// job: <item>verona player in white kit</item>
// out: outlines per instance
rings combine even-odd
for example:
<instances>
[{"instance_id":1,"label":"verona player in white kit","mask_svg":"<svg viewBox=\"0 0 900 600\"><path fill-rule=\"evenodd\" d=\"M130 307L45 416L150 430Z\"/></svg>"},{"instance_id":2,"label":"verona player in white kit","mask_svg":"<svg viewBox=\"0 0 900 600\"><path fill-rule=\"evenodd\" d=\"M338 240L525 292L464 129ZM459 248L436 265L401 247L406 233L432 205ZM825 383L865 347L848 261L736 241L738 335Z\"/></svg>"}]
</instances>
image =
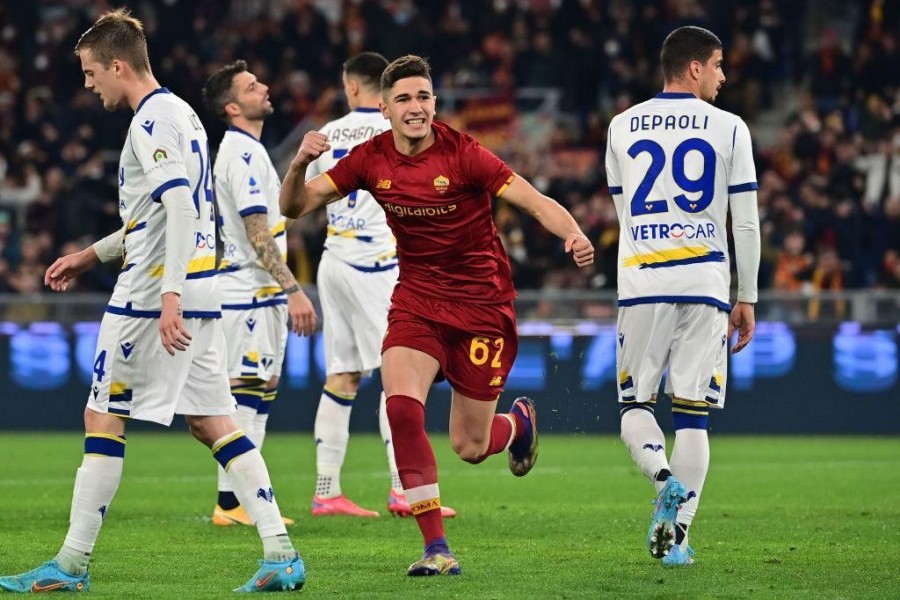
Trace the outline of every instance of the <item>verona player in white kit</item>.
<instances>
[{"instance_id":1,"label":"verona player in white kit","mask_svg":"<svg viewBox=\"0 0 900 600\"><path fill-rule=\"evenodd\" d=\"M398 275L395 240L387 224L384 212L367 191L357 191L327 206L327 237L317 276L317 287L322 308L326 367L326 381L319 403L314 430L317 454L317 483L311 510L313 516L346 515L377 518L379 512L361 508L343 495L339 476L348 446L350 417L362 375L368 376L381 365L381 343L386 331L390 300ZM351 112L320 129L328 137L331 150L309 165L306 174L307 180L331 168L355 146L391 127L378 108L381 75L388 62L383 56L372 52L363 52L349 59L343 66L342 80ZM380 431L385 443L391 477L391 490L388 500L388 512L402 516L411 515L397 472L382 392L379 410Z\"/></svg>"},{"instance_id":2,"label":"verona player in white kit","mask_svg":"<svg viewBox=\"0 0 900 600\"><path fill-rule=\"evenodd\" d=\"M246 62L239 60L218 70L206 82L202 93L207 109L229 125L220 145L213 172L222 254L218 278L224 329L228 343L228 373L232 392L237 404L234 420L258 448L262 449L270 407L275 398L286 346L288 317L293 332L311 336L316 327L316 314L313 306L286 265L286 219L280 215L278 201L281 181L260 139L265 119L273 113L267 87L248 71ZM212 519L214 525L226 526L235 524L252 525L252 521L239 502L222 468L218 472L218 497Z\"/></svg>"},{"instance_id":3,"label":"verona player in white kit","mask_svg":"<svg viewBox=\"0 0 900 600\"><path fill-rule=\"evenodd\" d=\"M252 442L236 426L230 416L234 410L227 379L219 301L215 285L215 253L212 191L207 136L194 111L182 100L158 84L151 71L142 24L123 9L104 14L79 40L74 51L79 55L87 88L101 96L105 110L130 107L134 112L119 162L119 206L124 228L83 251L59 259L46 271L45 282L56 291L66 290L67 282L99 261L123 260L123 266L101 326L85 418L84 458L75 480L68 534L58 556L32 571L0 579L1 588L19 592L62 590L77 591L89 589L88 563L102 524L121 480L125 450L125 417L169 425L175 413L183 414L194 436L213 450L214 457L228 471L236 492L255 522L264 546L264 559L257 573L239 590L252 591L302 588L306 571L282 524L265 463Z\"/></svg>"},{"instance_id":4,"label":"verona player in white kit","mask_svg":"<svg viewBox=\"0 0 900 600\"><path fill-rule=\"evenodd\" d=\"M687 544L687 530L694 517L708 469L709 453L707 430L709 407L723 407L725 396L728 341L736 328L740 336L731 351L738 352L752 339L760 249L756 175L749 131L740 117L711 106L725 77L722 70L722 44L712 32L690 25L673 31L666 39L660 52L666 86L661 94L618 115L610 122L606 160L608 183L619 217L617 369L622 438L642 473L656 485L657 496L647 543L652 555L669 565L691 564L693 551ZM672 398L675 441L670 462L666 459L665 438L653 414L657 390L667 367L666 393ZM731 308L727 220L730 211L738 275L737 303Z\"/></svg>"}]
</instances>

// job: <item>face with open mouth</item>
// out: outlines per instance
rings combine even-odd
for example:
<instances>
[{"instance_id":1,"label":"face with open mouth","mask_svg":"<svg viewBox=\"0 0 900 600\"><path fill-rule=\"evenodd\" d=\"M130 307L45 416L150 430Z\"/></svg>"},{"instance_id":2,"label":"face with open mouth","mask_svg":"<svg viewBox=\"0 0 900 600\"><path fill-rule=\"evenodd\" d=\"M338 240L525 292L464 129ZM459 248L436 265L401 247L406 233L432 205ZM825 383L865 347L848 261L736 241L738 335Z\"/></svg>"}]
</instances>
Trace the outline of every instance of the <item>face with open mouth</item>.
<instances>
[{"instance_id":1,"label":"face with open mouth","mask_svg":"<svg viewBox=\"0 0 900 600\"><path fill-rule=\"evenodd\" d=\"M395 137L399 136L413 144L425 139L431 132L431 126L434 118L436 98L433 93L432 83L425 77L408 77L397 81L393 86L383 94L383 99L381 106L384 116L390 120Z\"/></svg>"}]
</instances>

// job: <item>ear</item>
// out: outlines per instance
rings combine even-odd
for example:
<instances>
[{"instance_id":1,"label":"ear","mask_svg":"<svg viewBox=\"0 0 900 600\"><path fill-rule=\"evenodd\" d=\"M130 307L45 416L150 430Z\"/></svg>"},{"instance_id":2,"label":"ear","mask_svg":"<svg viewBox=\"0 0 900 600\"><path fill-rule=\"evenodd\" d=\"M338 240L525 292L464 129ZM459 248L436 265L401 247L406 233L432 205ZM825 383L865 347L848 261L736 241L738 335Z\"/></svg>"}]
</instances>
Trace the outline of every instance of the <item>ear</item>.
<instances>
[{"instance_id":1,"label":"ear","mask_svg":"<svg viewBox=\"0 0 900 600\"><path fill-rule=\"evenodd\" d=\"M354 96L359 95L359 82L354 79L348 79L347 88L348 92Z\"/></svg>"},{"instance_id":2,"label":"ear","mask_svg":"<svg viewBox=\"0 0 900 600\"><path fill-rule=\"evenodd\" d=\"M224 110L227 116L232 119L241 115L242 112L239 106L236 102L229 102L224 106Z\"/></svg>"},{"instance_id":3,"label":"ear","mask_svg":"<svg viewBox=\"0 0 900 600\"><path fill-rule=\"evenodd\" d=\"M124 64L121 60L117 59L113 59L110 68L116 76L121 76L124 72Z\"/></svg>"},{"instance_id":4,"label":"ear","mask_svg":"<svg viewBox=\"0 0 900 600\"><path fill-rule=\"evenodd\" d=\"M388 107L386 103L383 101L379 101L378 105L380 110L381 110L382 115L385 119L389 119Z\"/></svg>"},{"instance_id":5,"label":"ear","mask_svg":"<svg viewBox=\"0 0 900 600\"><path fill-rule=\"evenodd\" d=\"M694 60L689 63L689 71L691 78L695 80L699 79L701 69L702 65L700 61Z\"/></svg>"}]
</instances>

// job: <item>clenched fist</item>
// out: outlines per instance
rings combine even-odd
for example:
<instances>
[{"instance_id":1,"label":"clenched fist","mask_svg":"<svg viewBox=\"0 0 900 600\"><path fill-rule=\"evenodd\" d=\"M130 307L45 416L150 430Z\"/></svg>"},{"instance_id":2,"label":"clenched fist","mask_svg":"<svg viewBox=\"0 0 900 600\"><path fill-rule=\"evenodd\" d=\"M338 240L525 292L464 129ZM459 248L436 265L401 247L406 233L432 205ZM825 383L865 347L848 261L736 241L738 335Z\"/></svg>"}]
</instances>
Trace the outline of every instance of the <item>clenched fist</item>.
<instances>
[{"instance_id":1,"label":"clenched fist","mask_svg":"<svg viewBox=\"0 0 900 600\"><path fill-rule=\"evenodd\" d=\"M331 149L326 136L322 133L317 131L311 130L305 134L297 153L292 163L305 167L311 162L319 157L323 153Z\"/></svg>"}]
</instances>

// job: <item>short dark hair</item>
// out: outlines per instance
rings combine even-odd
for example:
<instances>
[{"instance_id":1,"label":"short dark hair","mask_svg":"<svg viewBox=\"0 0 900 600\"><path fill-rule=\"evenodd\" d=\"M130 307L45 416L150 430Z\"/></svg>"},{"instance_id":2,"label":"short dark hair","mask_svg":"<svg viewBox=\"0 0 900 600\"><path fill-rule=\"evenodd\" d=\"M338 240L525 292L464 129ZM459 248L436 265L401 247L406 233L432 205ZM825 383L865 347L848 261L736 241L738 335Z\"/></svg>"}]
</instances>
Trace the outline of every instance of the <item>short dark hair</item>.
<instances>
[{"instance_id":1,"label":"short dark hair","mask_svg":"<svg viewBox=\"0 0 900 600\"><path fill-rule=\"evenodd\" d=\"M202 92L204 104L208 110L227 123L230 120L225 110L225 105L236 100L232 92L233 77L248 70L246 60L236 60L235 62L223 67L210 76L204 85Z\"/></svg>"},{"instance_id":2,"label":"short dark hair","mask_svg":"<svg viewBox=\"0 0 900 600\"><path fill-rule=\"evenodd\" d=\"M118 59L128 63L137 74L151 72L147 48L147 42L142 22L131 15L129 9L121 8L106 13L96 20L94 24L81 35L74 49L76 55L85 50L90 50L93 56L107 70L114 60Z\"/></svg>"},{"instance_id":3,"label":"short dark hair","mask_svg":"<svg viewBox=\"0 0 900 600\"><path fill-rule=\"evenodd\" d=\"M422 77L431 82L431 68L426 59L415 55L406 55L395 60L386 67L381 77L381 87L382 91L388 90L399 80L412 77Z\"/></svg>"},{"instance_id":4,"label":"short dark hair","mask_svg":"<svg viewBox=\"0 0 900 600\"><path fill-rule=\"evenodd\" d=\"M716 49L722 49L722 41L709 30L695 26L683 26L671 32L664 40L660 54L660 59L665 80L669 81L677 79L683 75L692 61L706 62Z\"/></svg>"},{"instance_id":5,"label":"short dark hair","mask_svg":"<svg viewBox=\"0 0 900 600\"><path fill-rule=\"evenodd\" d=\"M379 53L373 52L361 52L348 59L343 65L343 74L357 78L361 82L362 86L371 91L378 91L380 88L382 75L385 69L389 65L387 59Z\"/></svg>"}]
</instances>

